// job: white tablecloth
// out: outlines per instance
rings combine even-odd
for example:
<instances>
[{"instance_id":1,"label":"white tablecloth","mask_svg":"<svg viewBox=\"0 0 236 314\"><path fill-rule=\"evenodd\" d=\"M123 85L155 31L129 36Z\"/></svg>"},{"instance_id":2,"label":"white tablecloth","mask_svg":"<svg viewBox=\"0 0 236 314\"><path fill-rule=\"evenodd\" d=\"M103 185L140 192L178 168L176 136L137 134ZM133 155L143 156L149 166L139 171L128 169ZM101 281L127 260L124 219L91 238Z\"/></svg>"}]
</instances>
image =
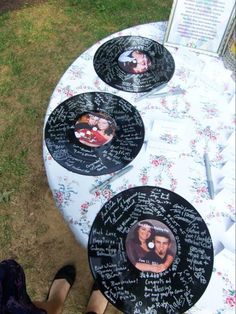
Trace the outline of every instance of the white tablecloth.
<instances>
[{"instance_id":1,"label":"white tablecloth","mask_svg":"<svg viewBox=\"0 0 236 314\"><path fill-rule=\"evenodd\" d=\"M230 71L225 69L222 61L218 58L191 52L184 48L166 47L171 53L175 61L175 72L167 87L160 92L169 91L169 95L138 100L142 94L119 91L109 86L99 78L93 67L93 58L96 51L104 42L118 36L131 35L146 37L156 41L162 44L167 24L163 22L135 26L112 35L100 41L79 56L66 71L57 85L51 97L45 119L45 125L51 112L62 102L68 98L77 94L96 91L112 93L123 98L135 106L142 116L145 127L145 142L138 156L132 161L133 169L125 175L112 182L103 191L97 190L91 194L90 189L107 179L110 175L96 176L85 176L70 172L61 166L53 159L44 143L44 159L49 185L51 189L57 206L68 223L77 240L86 247L91 226L96 215L106 201L119 192L132 187L145 185L158 186L174 191L189 201L199 212L205 220L209 228L213 241L215 253L215 266L210 284L199 302L188 313L204 313L208 314L235 313L235 290L233 273L235 244L234 237L229 236L235 229L234 158L234 149L235 145L234 136L235 121L234 112L234 97L235 87ZM210 199L208 191L203 157L204 151L208 151L211 164L216 194L214 200ZM185 92L177 95L171 93L179 87Z\"/></svg>"}]
</instances>

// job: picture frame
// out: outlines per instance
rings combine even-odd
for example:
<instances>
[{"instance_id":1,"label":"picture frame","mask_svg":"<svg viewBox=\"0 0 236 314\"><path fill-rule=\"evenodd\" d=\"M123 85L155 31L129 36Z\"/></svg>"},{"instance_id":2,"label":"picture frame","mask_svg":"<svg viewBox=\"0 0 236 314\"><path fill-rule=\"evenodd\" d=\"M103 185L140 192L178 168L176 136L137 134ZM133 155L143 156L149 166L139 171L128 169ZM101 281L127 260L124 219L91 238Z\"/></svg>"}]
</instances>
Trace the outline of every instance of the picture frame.
<instances>
[{"instance_id":1,"label":"picture frame","mask_svg":"<svg viewBox=\"0 0 236 314\"><path fill-rule=\"evenodd\" d=\"M233 31L235 23L235 9L236 5L234 0L174 0L171 11L166 33L165 32L164 44L165 46L184 47L197 52L217 56L221 56L225 50L230 36Z\"/></svg>"}]
</instances>

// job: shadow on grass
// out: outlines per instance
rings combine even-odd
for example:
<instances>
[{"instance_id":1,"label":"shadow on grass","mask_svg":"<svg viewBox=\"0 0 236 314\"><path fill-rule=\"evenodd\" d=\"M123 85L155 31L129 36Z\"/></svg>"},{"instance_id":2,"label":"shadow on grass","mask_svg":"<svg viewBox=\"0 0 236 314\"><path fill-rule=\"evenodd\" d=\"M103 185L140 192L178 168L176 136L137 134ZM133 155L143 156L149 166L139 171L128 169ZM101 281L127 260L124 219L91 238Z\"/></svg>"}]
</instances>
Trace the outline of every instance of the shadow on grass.
<instances>
[{"instance_id":1,"label":"shadow on grass","mask_svg":"<svg viewBox=\"0 0 236 314\"><path fill-rule=\"evenodd\" d=\"M47 0L15 0L11 1L7 0L1 0L0 3L0 14L5 12L15 10L21 8L23 6L45 2Z\"/></svg>"}]
</instances>

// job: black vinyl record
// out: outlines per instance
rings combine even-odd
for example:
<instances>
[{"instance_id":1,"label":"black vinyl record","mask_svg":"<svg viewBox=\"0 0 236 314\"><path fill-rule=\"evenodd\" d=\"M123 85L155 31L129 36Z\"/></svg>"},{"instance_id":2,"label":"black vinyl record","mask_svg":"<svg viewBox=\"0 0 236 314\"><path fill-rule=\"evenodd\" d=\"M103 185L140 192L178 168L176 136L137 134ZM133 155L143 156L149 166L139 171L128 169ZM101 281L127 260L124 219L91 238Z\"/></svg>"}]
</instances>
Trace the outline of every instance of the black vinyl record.
<instances>
[{"instance_id":1,"label":"black vinyl record","mask_svg":"<svg viewBox=\"0 0 236 314\"><path fill-rule=\"evenodd\" d=\"M142 146L144 138L144 126L140 115L136 109L128 102L120 97L108 93L96 92L90 92L77 95L70 98L59 105L50 115L46 124L45 131L45 139L46 145L53 158L61 165L70 171L84 175L101 175L114 172L124 167L134 159L140 150Z\"/></svg>"},{"instance_id":2,"label":"black vinyl record","mask_svg":"<svg viewBox=\"0 0 236 314\"><path fill-rule=\"evenodd\" d=\"M157 313L166 314L176 314L183 313L189 309L197 302L204 292L209 282L213 266L213 245L208 229L203 219L194 207L183 198L174 192L158 187L145 186L128 189L116 195L105 204L96 217L91 229L88 246L88 254L91 271L101 291L111 303L124 313L129 314Z\"/></svg>"},{"instance_id":3,"label":"black vinyl record","mask_svg":"<svg viewBox=\"0 0 236 314\"><path fill-rule=\"evenodd\" d=\"M94 58L94 69L100 78L109 85L120 90L128 92L147 92L169 81L173 75L175 67L174 59L168 50L162 45L148 38L137 36L122 36L110 40L101 45L96 52Z\"/></svg>"}]
</instances>

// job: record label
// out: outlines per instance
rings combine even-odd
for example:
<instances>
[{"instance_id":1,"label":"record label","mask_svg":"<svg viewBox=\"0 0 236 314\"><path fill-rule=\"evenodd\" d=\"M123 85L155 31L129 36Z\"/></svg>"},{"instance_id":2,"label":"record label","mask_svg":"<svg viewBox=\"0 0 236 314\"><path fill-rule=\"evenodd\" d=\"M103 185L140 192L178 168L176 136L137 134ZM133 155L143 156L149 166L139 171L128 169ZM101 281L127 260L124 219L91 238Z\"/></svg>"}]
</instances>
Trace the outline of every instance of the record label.
<instances>
[{"instance_id":1,"label":"record label","mask_svg":"<svg viewBox=\"0 0 236 314\"><path fill-rule=\"evenodd\" d=\"M146 220L140 221L132 226L127 236L125 244L126 250L127 255L132 264L140 271L146 271L158 273L163 271L167 269L173 262L176 254L176 242L174 236L172 232L166 225L159 221L155 220L148 219Z\"/></svg>"},{"instance_id":2,"label":"record label","mask_svg":"<svg viewBox=\"0 0 236 314\"><path fill-rule=\"evenodd\" d=\"M174 59L168 50L162 45L148 38L137 36L120 36L106 42L101 46L97 50L94 57L94 69L100 78L109 85L120 90L128 92L147 92L160 85L168 82L172 78L175 67Z\"/></svg>"},{"instance_id":3,"label":"record label","mask_svg":"<svg viewBox=\"0 0 236 314\"><path fill-rule=\"evenodd\" d=\"M96 92L91 92L77 95L70 98L59 105L50 115L46 124L45 131L45 139L46 145L53 158L61 165L70 171L84 175L101 175L111 173L121 169L131 162L139 152L142 146L144 138L144 127L142 119L137 110L129 103L120 97L108 93Z\"/></svg>"},{"instance_id":4,"label":"record label","mask_svg":"<svg viewBox=\"0 0 236 314\"><path fill-rule=\"evenodd\" d=\"M75 136L79 141L81 143L89 147L99 147L104 145L110 142L115 135L116 125L115 121L108 115L104 113L100 112L89 112L91 113L82 114L78 119L75 124Z\"/></svg>"},{"instance_id":5,"label":"record label","mask_svg":"<svg viewBox=\"0 0 236 314\"><path fill-rule=\"evenodd\" d=\"M213 266L213 247L211 238L205 222L194 207L183 198L174 192L158 187L145 186L128 189L116 195L105 204L98 214L92 226L89 238L88 253L91 271L101 291L108 300L121 311L128 314L158 313L167 314L174 314L183 313L192 307L197 302L204 292L209 282Z\"/></svg>"}]
</instances>

